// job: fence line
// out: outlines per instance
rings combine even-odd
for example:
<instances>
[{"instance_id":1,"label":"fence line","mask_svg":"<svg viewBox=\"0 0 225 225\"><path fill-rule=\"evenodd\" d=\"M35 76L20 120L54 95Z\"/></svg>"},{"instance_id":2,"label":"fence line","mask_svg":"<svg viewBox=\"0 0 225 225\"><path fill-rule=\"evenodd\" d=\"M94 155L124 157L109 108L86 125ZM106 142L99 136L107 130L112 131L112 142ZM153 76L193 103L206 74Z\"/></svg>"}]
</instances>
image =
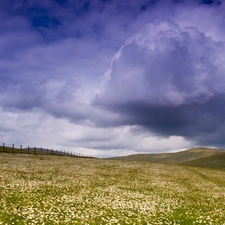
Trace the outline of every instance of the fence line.
<instances>
[{"instance_id":1,"label":"fence line","mask_svg":"<svg viewBox=\"0 0 225 225\"><path fill-rule=\"evenodd\" d=\"M56 150L53 149L32 147L28 146L27 148L23 148L23 147L21 144L19 148L15 148L15 146L13 143L11 147L10 146L6 146L4 142L2 146L0 146L0 152L11 153L29 154L46 155L54 155L67 156L76 157L89 158L93 158L92 156L88 156L84 154L71 152L68 151Z\"/></svg>"}]
</instances>

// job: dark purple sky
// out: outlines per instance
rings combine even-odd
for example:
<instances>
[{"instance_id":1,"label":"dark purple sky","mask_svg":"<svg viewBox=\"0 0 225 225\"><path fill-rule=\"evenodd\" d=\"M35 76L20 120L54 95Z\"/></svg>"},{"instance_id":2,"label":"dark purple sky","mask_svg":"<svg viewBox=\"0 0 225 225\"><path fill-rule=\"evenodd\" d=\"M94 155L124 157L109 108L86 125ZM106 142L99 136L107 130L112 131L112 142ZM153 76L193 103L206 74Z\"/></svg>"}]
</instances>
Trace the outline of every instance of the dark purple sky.
<instances>
[{"instance_id":1,"label":"dark purple sky","mask_svg":"<svg viewBox=\"0 0 225 225\"><path fill-rule=\"evenodd\" d=\"M166 152L177 151L196 146L205 146L225 148L225 6L224 1L202 0L185 1L179 0L130 0L126 1L112 0L75 1L71 0L20 0L14 1L0 0L0 9L0 138L2 143L29 146L45 147L72 151L100 157L141 153Z\"/></svg>"}]
</instances>

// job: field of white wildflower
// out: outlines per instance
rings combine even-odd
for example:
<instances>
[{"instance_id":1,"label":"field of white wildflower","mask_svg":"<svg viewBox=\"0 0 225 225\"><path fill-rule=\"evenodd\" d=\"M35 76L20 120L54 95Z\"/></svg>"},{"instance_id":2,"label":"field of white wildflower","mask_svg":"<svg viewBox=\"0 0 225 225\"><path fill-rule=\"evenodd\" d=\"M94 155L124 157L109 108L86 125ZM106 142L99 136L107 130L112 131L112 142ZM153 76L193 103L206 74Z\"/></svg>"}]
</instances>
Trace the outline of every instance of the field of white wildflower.
<instances>
[{"instance_id":1,"label":"field of white wildflower","mask_svg":"<svg viewBox=\"0 0 225 225\"><path fill-rule=\"evenodd\" d=\"M8 225L15 224L21 225L26 224L48 224L63 224L67 225L78 224L91 224L95 225L108 224L124 225L152 224L158 225L163 224L205 224L220 225L225 224L225 171L211 169L165 164L142 162L119 161L53 156L42 156L15 154L8 154L0 153L0 224Z\"/></svg>"}]
</instances>

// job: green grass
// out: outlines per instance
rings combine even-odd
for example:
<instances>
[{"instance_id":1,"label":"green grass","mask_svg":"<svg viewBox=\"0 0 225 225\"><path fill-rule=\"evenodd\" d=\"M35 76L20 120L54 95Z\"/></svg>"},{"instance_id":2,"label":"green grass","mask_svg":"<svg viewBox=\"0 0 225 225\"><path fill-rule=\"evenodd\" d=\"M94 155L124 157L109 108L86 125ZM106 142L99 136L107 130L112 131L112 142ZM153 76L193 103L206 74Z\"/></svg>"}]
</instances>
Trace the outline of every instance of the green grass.
<instances>
[{"instance_id":1,"label":"green grass","mask_svg":"<svg viewBox=\"0 0 225 225\"><path fill-rule=\"evenodd\" d=\"M20 153L20 149L18 148L6 147L0 146L0 152L16 153Z\"/></svg>"},{"instance_id":2,"label":"green grass","mask_svg":"<svg viewBox=\"0 0 225 225\"><path fill-rule=\"evenodd\" d=\"M32 154L40 154L41 152L40 153L40 148L38 148L35 152L35 149L34 148L30 148L28 151L28 148L22 148L24 149L10 147L6 147L0 146L0 153L17 153Z\"/></svg>"},{"instance_id":3,"label":"green grass","mask_svg":"<svg viewBox=\"0 0 225 225\"><path fill-rule=\"evenodd\" d=\"M225 169L225 151L219 154L211 155L213 156L204 157L189 161L182 163L183 164L193 166L207 167L210 168Z\"/></svg>"},{"instance_id":4,"label":"green grass","mask_svg":"<svg viewBox=\"0 0 225 225\"><path fill-rule=\"evenodd\" d=\"M126 156L118 157L114 157L110 159L126 160L139 161L160 162L167 163L179 164L183 164L193 166L198 166L212 168L224 169L225 167L225 150L218 149L204 148L193 148L195 149L191 149L184 151L173 153L150 154L137 154Z\"/></svg>"},{"instance_id":5,"label":"green grass","mask_svg":"<svg viewBox=\"0 0 225 225\"><path fill-rule=\"evenodd\" d=\"M95 225L108 224L185 224L212 224L223 225L225 220L225 179L225 170L192 167L181 165L145 162L112 160L105 160L74 157L66 157L42 155L10 154L0 153L0 224L50 224L63 224L67 225L78 224L91 224Z\"/></svg>"}]
</instances>

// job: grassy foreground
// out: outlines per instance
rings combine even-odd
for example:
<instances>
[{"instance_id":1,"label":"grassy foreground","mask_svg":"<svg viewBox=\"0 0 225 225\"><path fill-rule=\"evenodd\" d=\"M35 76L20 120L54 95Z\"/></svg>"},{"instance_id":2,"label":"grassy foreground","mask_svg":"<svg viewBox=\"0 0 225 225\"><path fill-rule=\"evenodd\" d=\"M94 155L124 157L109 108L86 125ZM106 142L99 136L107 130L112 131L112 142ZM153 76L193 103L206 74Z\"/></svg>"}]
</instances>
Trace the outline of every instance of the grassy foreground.
<instances>
[{"instance_id":1,"label":"grassy foreground","mask_svg":"<svg viewBox=\"0 0 225 225\"><path fill-rule=\"evenodd\" d=\"M129 161L91 159L41 155L35 155L10 154L0 153L0 224L66 224L132 224L200 224L225 224L225 171L221 170L193 167L179 165Z\"/></svg>"}]
</instances>

